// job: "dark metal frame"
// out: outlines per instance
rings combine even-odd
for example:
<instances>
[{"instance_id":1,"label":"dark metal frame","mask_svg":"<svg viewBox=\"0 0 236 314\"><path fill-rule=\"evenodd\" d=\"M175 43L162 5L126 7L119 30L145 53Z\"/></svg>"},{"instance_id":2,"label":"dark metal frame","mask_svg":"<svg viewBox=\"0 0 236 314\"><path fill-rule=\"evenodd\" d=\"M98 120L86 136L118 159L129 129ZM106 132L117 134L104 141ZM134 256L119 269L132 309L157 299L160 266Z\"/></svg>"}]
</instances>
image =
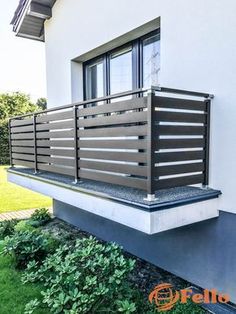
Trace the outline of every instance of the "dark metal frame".
<instances>
[{"instance_id":1,"label":"dark metal frame","mask_svg":"<svg viewBox=\"0 0 236 314\"><path fill-rule=\"evenodd\" d=\"M37 127L36 121L37 115L35 114L33 114L33 133L34 137L33 135L34 147L34 172L36 175L38 171L37 162L37 135L36 137Z\"/></svg>"},{"instance_id":2,"label":"dark metal frame","mask_svg":"<svg viewBox=\"0 0 236 314\"><path fill-rule=\"evenodd\" d=\"M110 61L111 55L116 52L132 45L132 71L133 90L143 87L143 41L148 38L154 35L160 35L160 28L147 34L141 37L109 51L105 53L83 63L83 84L84 100L88 100L87 94L86 81L87 83L86 67L94 63L99 60L103 59L104 73L104 95L109 97L110 93Z\"/></svg>"}]
</instances>

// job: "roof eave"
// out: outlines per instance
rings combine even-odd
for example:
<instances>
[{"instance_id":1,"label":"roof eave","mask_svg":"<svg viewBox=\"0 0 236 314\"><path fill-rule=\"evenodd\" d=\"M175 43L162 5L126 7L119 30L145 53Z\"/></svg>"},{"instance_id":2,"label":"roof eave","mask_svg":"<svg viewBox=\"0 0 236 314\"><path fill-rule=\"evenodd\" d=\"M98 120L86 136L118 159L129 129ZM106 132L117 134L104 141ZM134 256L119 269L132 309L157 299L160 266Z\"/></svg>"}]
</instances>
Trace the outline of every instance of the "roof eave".
<instances>
[{"instance_id":1,"label":"roof eave","mask_svg":"<svg viewBox=\"0 0 236 314\"><path fill-rule=\"evenodd\" d=\"M13 30L16 34L16 36L43 42L44 40L44 23L46 20L51 18L52 14L52 8L56 0L49 0L47 5L40 3L40 0L38 0L35 2L32 0L27 0L23 1L21 0L18 6L12 21L13 26Z\"/></svg>"}]
</instances>

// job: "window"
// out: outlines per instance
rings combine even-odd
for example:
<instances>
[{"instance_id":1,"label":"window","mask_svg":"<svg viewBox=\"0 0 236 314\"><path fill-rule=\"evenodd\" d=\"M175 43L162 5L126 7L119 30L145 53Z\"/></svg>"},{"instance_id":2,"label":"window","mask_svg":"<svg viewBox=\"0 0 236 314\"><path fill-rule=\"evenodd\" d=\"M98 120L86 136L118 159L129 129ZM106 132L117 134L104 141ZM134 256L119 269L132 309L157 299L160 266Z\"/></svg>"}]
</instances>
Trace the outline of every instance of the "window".
<instances>
[{"instance_id":1,"label":"window","mask_svg":"<svg viewBox=\"0 0 236 314\"><path fill-rule=\"evenodd\" d=\"M143 58L142 62L144 63L142 64L143 70L143 87L148 87L152 85L154 86L158 85L159 81L160 63L160 46L159 35L156 34L143 40L142 42Z\"/></svg>"},{"instance_id":2,"label":"window","mask_svg":"<svg viewBox=\"0 0 236 314\"><path fill-rule=\"evenodd\" d=\"M114 94L133 89L132 88L132 47L127 47L127 48L119 50L117 51L119 52L112 53L110 56L110 94Z\"/></svg>"},{"instance_id":3,"label":"window","mask_svg":"<svg viewBox=\"0 0 236 314\"><path fill-rule=\"evenodd\" d=\"M107 53L97 58L84 63L84 82L85 100L123 92L142 87L148 87L159 84L160 62L160 32L157 30L128 44Z\"/></svg>"},{"instance_id":4,"label":"window","mask_svg":"<svg viewBox=\"0 0 236 314\"><path fill-rule=\"evenodd\" d=\"M86 91L87 99L92 99L105 96L105 91L104 72L104 68L103 59L101 59L89 64L86 68Z\"/></svg>"}]
</instances>

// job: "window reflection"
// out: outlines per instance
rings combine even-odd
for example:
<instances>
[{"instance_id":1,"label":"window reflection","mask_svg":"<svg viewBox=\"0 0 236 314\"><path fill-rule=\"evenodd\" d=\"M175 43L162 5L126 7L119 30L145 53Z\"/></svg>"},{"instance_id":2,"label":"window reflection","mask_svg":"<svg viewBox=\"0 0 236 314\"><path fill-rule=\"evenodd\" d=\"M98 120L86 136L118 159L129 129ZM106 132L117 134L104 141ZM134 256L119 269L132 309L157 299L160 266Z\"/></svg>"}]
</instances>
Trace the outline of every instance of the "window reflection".
<instances>
[{"instance_id":1,"label":"window reflection","mask_svg":"<svg viewBox=\"0 0 236 314\"><path fill-rule=\"evenodd\" d=\"M87 66L86 69L86 79L87 77L86 84L86 98L88 99L92 99L105 96L104 95L104 70L103 59L101 59L92 64Z\"/></svg>"},{"instance_id":2,"label":"window reflection","mask_svg":"<svg viewBox=\"0 0 236 314\"><path fill-rule=\"evenodd\" d=\"M145 87L149 87L153 84L155 86L159 84L160 64L160 41L159 34L153 36L143 40L143 86Z\"/></svg>"},{"instance_id":3,"label":"window reflection","mask_svg":"<svg viewBox=\"0 0 236 314\"><path fill-rule=\"evenodd\" d=\"M132 90L132 47L129 47L112 54L111 53L110 62L110 93L113 94L122 92L130 90Z\"/></svg>"}]
</instances>

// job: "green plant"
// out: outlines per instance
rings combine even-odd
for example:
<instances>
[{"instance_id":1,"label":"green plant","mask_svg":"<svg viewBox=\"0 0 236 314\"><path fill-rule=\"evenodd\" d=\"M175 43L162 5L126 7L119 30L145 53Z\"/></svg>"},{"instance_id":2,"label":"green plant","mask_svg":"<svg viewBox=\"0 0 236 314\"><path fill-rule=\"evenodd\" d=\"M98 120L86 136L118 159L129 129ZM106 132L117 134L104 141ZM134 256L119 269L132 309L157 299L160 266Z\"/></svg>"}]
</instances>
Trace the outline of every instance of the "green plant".
<instances>
[{"instance_id":1,"label":"green plant","mask_svg":"<svg viewBox=\"0 0 236 314\"><path fill-rule=\"evenodd\" d=\"M32 300L28 303L26 304L24 314L33 314L38 307L39 307L40 303L38 300L39 299L35 299L33 300Z\"/></svg>"},{"instance_id":2,"label":"green plant","mask_svg":"<svg viewBox=\"0 0 236 314\"><path fill-rule=\"evenodd\" d=\"M51 238L41 234L35 231L26 231L20 232L15 233L12 237L7 237L1 254L8 255L12 256L15 259L16 267L21 268L25 268L30 261L34 260L38 262L39 264L42 263L46 256L53 251L54 246L52 244L53 240Z\"/></svg>"},{"instance_id":3,"label":"green plant","mask_svg":"<svg viewBox=\"0 0 236 314\"><path fill-rule=\"evenodd\" d=\"M12 219L14 220L9 220L1 221L0 224L0 240L4 239L7 236L11 236L14 232L14 228L15 226L18 222L19 221Z\"/></svg>"},{"instance_id":4,"label":"green plant","mask_svg":"<svg viewBox=\"0 0 236 314\"><path fill-rule=\"evenodd\" d=\"M13 116L19 115L31 112L38 110L38 106L32 103L30 99L30 96L23 93L15 92L17 93L8 93L0 94L0 144L1 142L0 149L0 164L9 164L9 150L8 146L9 142L8 127L8 119Z\"/></svg>"},{"instance_id":5,"label":"green plant","mask_svg":"<svg viewBox=\"0 0 236 314\"><path fill-rule=\"evenodd\" d=\"M35 229L29 222L28 220L23 220L21 221L20 221L15 225L14 230L16 232L34 231Z\"/></svg>"},{"instance_id":6,"label":"green plant","mask_svg":"<svg viewBox=\"0 0 236 314\"><path fill-rule=\"evenodd\" d=\"M36 227L41 226L45 224L51 220L52 219L50 214L47 208L39 208L41 209L36 209L34 213L31 216L30 221L29 219L29 224Z\"/></svg>"},{"instance_id":7,"label":"green plant","mask_svg":"<svg viewBox=\"0 0 236 314\"><path fill-rule=\"evenodd\" d=\"M120 312L126 314L136 312L136 305L133 299L134 293L127 279L130 272L133 270L135 262L131 259L127 259L122 255L121 248L114 244L102 244L91 237L77 240L75 246L64 245L57 249L55 253L47 257L41 266L38 261L31 261L28 265L27 270L23 276L23 282L39 282L43 283L46 291L42 291L43 303L54 313L63 313L67 314L86 313L92 314L99 313L107 313L108 308L111 313L116 313Z\"/></svg>"}]
</instances>

